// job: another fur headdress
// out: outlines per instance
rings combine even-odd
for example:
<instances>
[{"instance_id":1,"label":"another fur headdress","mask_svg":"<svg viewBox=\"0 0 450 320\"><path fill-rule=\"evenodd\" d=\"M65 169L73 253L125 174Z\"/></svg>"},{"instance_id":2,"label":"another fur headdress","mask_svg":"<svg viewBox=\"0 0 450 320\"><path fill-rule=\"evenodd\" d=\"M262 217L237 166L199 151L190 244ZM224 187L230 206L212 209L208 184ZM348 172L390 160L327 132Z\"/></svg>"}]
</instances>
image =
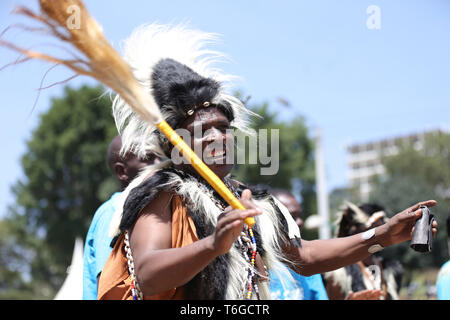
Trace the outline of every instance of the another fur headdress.
<instances>
[{"instance_id":1,"label":"another fur headdress","mask_svg":"<svg viewBox=\"0 0 450 320\"><path fill-rule=\"evenodd\" d=\"M150 24L138 27L124 43L124 59L130 66L135 77L150 93L165 119L174 129L197 108L215 106L219 108L229 119L232 127L248 133L249 122L248 117L251 113L239 99L224 92L230 81L236 77L224 74L217 69L212 67L213 63L225 56L220 53L205 49L205 45L212 42L218 37L214 34L189 29L184 25L171 26L167 25ZM149 149L162 157L169 157L168 151L169 143L166 138L157 131L156 127L143 120L120 96L116 96L113 103L113 113L117 127L122 137L123 144L121 153L130 152L144 156Z\"/></svg>"},{"instance_id":2,"label":"another fur headdress","mask_svg":"<svg viewBox=\"0 0 450 320\"><path fill-rule=\"evenodd\" d=\"M363 231L371 226L375 222L382 219L384 223L388 220L384 209L381 205L365 203L359 206L345 200L340 212L336 215L338 216L335 223L337 228L335 234L338 237L343 237L352 235Z\"/></svg>"}]
</instances>

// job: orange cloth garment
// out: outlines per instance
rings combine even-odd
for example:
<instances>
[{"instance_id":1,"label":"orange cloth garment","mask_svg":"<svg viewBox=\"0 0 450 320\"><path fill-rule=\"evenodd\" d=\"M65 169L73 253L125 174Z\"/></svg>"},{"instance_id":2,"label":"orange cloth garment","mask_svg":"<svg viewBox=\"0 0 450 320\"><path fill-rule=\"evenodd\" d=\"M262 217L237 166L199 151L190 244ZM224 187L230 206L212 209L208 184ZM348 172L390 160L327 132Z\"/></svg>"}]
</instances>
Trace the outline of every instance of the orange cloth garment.
<instances>
[{"instance_id":1,"label":"orange cloth garment","mask_svg":"<svg viewBox=\"0 0 450 320\"><path fill-rule=\"evenodd\" d=\"M106 262L104 267L100 275L98 293L98 300L132 300L131 285L131 280L129 274L127 260L124 248L124 234L118 240ZM178 195L174 195L172 199L172 232L172 248L178 248L186 246L198 240L198 238L193 220L189 215L186 208L183 204L181 199ZM162 300L183 299L185 296L184 291L184 287L179 287L151 296L145 297L145 299L152 300Z\"/></svg>"}]
</instances>

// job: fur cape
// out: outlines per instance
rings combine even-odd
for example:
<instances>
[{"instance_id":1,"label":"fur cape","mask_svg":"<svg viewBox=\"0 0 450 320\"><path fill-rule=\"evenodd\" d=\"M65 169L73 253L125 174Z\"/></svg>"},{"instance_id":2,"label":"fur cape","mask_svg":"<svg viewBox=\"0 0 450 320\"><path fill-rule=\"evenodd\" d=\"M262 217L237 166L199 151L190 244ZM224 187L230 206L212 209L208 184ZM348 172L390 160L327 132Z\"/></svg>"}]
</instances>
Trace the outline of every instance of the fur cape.
<instances>
[{"instance_id":1,"label":"fur cape","mask_svg":"<svg viewBox=\"0 0 450 320\"><path fill-rule=\"evenodd\" d=\"M154 172L152 176L127 190L123 194L124 205L119 227L113 240L112 245L123 232L132 228L143 208L154 199L162 191L167 191L178 194L182 198L195 225L199 240L213 233L217 222L217 218L223 209L218 206L212 199L216 199L226 206L226 202L202 178L180 171L168 166ZM284 241L291 241L294 245L301 246L300 232L289 212L281 203L264 190L257 187L249 187L241 184L233 190L239 197L244 189L249 188L252 192L254 202L263 210L263 214L256 217L256 223L253 229L257 243L257 247L265 265L271 271L279 274L282 279L293 280L282 264L288 262L281 249ZM216 258L186 285L187 299L242 299L245 293L248 271L251 266L244 256L237 240L229 252ZM261 299L271 299L268 286L261 282L259 288ZM229 178L225 178L225 183L229 182Z\"/></svg>"},{"instance_id":2,"label":"fur cape","mask_svg":"<svg viewBox=\"0 0 450 320\"><path fill-rule=\"evenodd\" d=\"M369 282L364 276L358 264L352 264L324 274L325 282L329 281L339 286L343 295L347 296L350 290L354 292L370 289L380 289L378 288L374 288L372 283ZM403 272L403 267L399 262L383 258L379 256L383 270L383 276L385 280L387 289L387 300L398 300L400 291Z\"/></svg>"}]
</instances>

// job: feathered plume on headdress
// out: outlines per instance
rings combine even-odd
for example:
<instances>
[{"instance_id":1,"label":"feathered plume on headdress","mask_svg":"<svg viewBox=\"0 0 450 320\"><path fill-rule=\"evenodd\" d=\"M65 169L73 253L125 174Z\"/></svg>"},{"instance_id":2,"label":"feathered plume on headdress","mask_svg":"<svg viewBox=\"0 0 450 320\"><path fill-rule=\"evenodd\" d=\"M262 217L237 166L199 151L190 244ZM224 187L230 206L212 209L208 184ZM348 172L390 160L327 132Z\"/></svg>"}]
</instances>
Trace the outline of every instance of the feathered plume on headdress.
<instances>
[{"instance_id":1,"label":"feathered plume on headdress","mask_svg":"<svg viewBox=\"0 0 450 320\"><path fill-rule=\"evenodd\" d=\"M124 59L129 64L134 75L139 82L152 96L162 113L165 120L175 129L195 108L214 105L219 107L227 116L231 122L232 127L248 133L248 117L251 113L240 100L224 92L224 88L228 87L229 81L235 77L223 73L211 65L225 56L219 52L208 50L204 46L217 40L217 35L187 28L184 24L172 26L168 25L149 24L138 27L132 33L124 42ZM131 152L144 156L147 151L151 150L161 156L169 156L164 148L168 146L167 140L156 131L156 127L150 123L145 121L118 95L113 101L113 114L123 142L122 152Z\"/></svg>"}]
</instances>

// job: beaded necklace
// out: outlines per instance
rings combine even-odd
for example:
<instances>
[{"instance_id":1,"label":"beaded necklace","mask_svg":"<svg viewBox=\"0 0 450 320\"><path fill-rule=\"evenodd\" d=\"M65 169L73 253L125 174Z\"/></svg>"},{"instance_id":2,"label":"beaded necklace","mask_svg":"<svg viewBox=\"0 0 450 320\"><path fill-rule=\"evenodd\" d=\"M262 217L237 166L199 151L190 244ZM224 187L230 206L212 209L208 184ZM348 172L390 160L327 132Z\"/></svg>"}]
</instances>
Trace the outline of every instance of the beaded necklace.
<instances>
[{"instance_id":1,"label":"beaded necklace","mask_svg":"<svg viewBox=\"0 0 450 320\"><path fill-rule=\"evenodd\" d=\"M137 282L134 270L134 262L129 242L129 236L128 231L125 231L124 240L124 248L126 253L128 268L130 278L131 282L131 289L133 300L143 300L143 295Z\"/></svg>"},{"instance_id":2,"label":"beaded necklace","mask_svg":"<svg viewBox=\"0 0 450 320\"><path fill-rule=\"evenodd\" d=\"M259 288L258 288L255 270L255 262L257 251L257 246L252 227L244 224L244 230L247 231L248 235L243 231L238 238L238 242L241 248L243 255L250 264L250 266L245 266L248 273L247 283L245 285L247 292L245 296L245 300L251 300L254 291L259 300ZM128 231L125 231L124 240L124 248L126 255L128 265L128 269L131 282L131 291L133 300L143 300L143 295L135 276L134 266L134 262L129 242L129 238ZM213 196L210 197L217 207L223 210L227 206ZM225 185L238 197L236 190L224 179Z\"/></svg>"}]
</instances>

